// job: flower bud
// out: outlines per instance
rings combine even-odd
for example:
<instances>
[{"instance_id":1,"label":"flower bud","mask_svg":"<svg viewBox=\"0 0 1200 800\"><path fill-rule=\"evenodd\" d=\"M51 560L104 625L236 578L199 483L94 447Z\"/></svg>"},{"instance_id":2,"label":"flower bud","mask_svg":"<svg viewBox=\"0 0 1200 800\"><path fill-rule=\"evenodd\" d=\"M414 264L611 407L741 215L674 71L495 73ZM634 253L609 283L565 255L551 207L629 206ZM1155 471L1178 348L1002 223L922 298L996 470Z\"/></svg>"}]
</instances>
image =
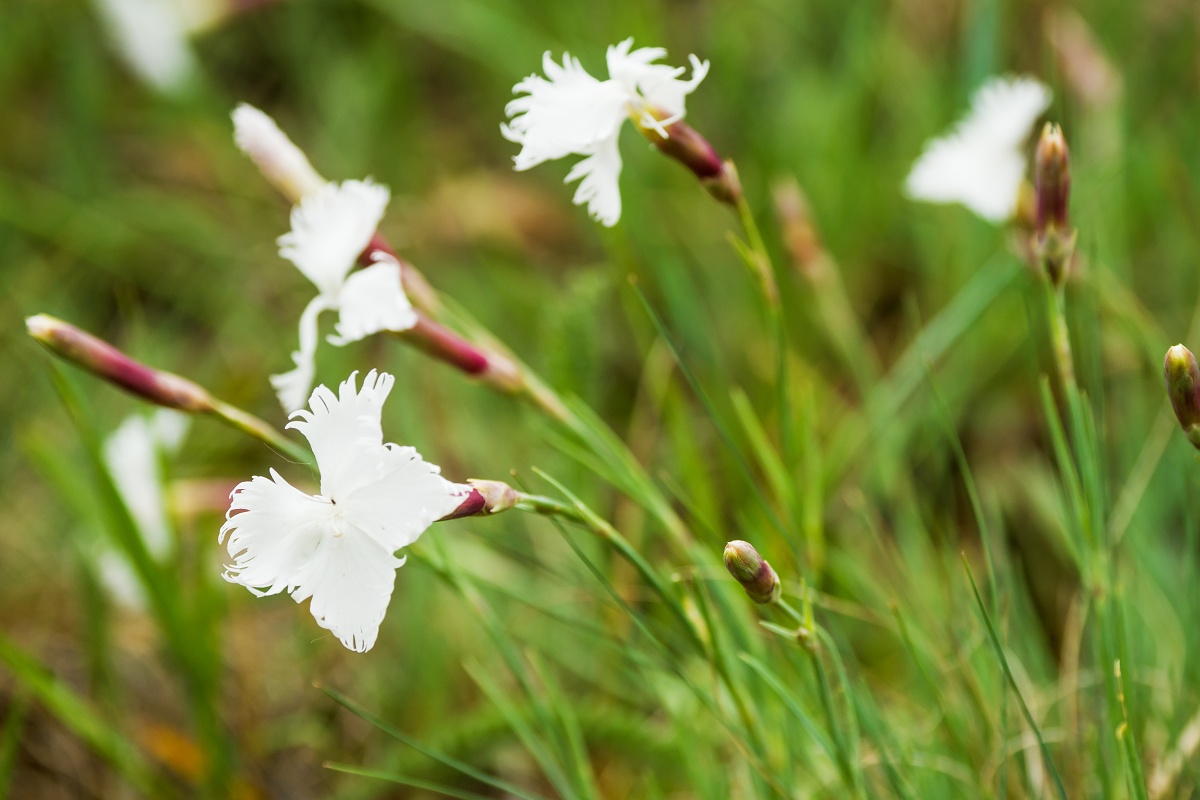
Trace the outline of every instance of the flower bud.
<instances>
[{"instance_id":1,"label":"flower bud","mask_svg":"<svg viewBox=\"0 0 1200 800\"><path fill-rule=\"evenodd\" d=\"M446 521L471 516L484 516L499 513L515 507L521 498L521 494L507 484L499 481L476 479L468 479L471 491L454 511L437 521Z\"/></svg>"},{"instance_id":2,"label":"flower bud","mask_svg":"<svg viewBox=\"0 0 1200 800\"><path fill-rule=\"evenodd\" d=\"M1194 446L1200 449L1200 367L1194 354L1180 343L1168 349L1164 362L1164 377L1168 396L1180 425Z\"/></svg>"},{"instance_id":3,"label":"flower bud","mask_svg":"<svg viewBox=\"0 0 1200 800\"><path fill-rule=\"evenodd\" d=\"M761 557L754 547L745 541L737 540L728 542L724 550L724 562L728 571L741 585L751 599L756 603L767 604L775 602L781 595L782 587L778 576L766 560Z\"/></svg>"},{"instance_id":4,"label":"flower bud","mask_svg":"<svg viewBox=\"0 0 1200 800\"><path fill-rule=\"evenodd\" d=\"M500 391L511 394L519 392L523 387L523 379L519 368L510 358L492 349L479 346L423 314L419 314L415 325L409 330L393 332L427 354L452 366Z\"/></svg>"},{"instance_id":5,"label":"flower bud","mask_svg":"<svg viewBox=\"0 0 1200 800\"><path fill-rule=\"evenodd\" d=\"M711 144L693 128L680 120L671 121L671 117L658 109L648 109L643 114L633 116L633 120L639 130L659 151L684 165L696 176L709 194L719 201L731 205L736 205L741 197L741 186L732 163L723 161Z\"/></svg>"},{"instance_id":6,"label":"flower bud","mask_svg":"<svg viewBox=\"0 0 1200 800\"><path fill-rule=\"evenodd\" d=\"M1065 278L1068 265L1074 250L1075 235L1069 226L1069 206L1070 184L1069 153L1061 128L1053 123L1046 123L1037 147L1035 162L1036 203L1035 220L1035 250L1048 276L1055 285L1061 285Z\"/></svg>"},{"instance_id":7,"label":"flower bud","mask_svg":"<svg viewBox=\"0 0 1200 800\"><path fill-rule=\"evenodd\" d=\"M255 107L242 103L232 113L235 143L256 165L263 176L271 183L292 203L298 203L304 196L320 190L327 182L314 169L306 156L282 131L271 117Z\"/></svg>"},{"instance_id":8,"label":"flower bud","mask_svg":"<svg viewBox=\"0 0 1200 800\"><path fill-rule=\"evenodd\" d=\"M39 314L26 319L27 329L30 335L58 356L77 365L143 399L155 404L192 413L215 413L216 401L201 387L191 381L174 374L153 369L131 358L111 345L61 320L45 314Z\"/></svg>"}]
</instances>

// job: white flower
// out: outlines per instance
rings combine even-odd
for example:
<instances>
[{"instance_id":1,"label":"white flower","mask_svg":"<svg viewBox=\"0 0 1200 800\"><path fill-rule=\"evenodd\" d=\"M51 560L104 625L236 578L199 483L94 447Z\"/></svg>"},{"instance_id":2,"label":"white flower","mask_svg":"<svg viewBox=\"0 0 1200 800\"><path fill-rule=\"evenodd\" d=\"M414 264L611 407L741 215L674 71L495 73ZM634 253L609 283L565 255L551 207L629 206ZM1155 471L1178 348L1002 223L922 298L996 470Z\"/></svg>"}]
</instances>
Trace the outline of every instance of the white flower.
<instances>
[{"instance_id":1,"label":"white flower","mask_svg":"<svg viewBox=\"0 0 1200 800\"><path fill-rule=\"evenodd\" d=\"M930 141L907 177L906 190L910 198L939 203L960 202L981 217L994 223L1002 222L1014 215L1028 160L1021 148L1037 119L1049 106L1052 94L1047 87L1032 77L1011 78L993 78L974 94L970 113L947 136Z\"/></svg>"},{"instance_id":2,"label":"white flower","mask_svg":"<svg viewBox=\"0 0 1200 800\"><path fill-rule=\"evenodd\" d=\"M296 602L311 598L310 610L317 623L337 636L346 647L361 653L372 648L393 590L395 570L405 562L392 554L415 541L433 522L454 510L471 489L441 478L438 467L425 462L413 448L382 443L381 410L395 379L371 370L357 391L354 373L340 386L337 396L324 385L314 389L308 410L297 411L288 427L298 429L309 441L320 472L320 495L308 495L293 487L272 469L270 478L257 477L234 488L230 510L219 537L234 560L224 578L245 586L258 597L288 591Z\"/></svg>"},{"instance_id":3,"label":"white flower","mask_svg":"<svg viewBox=\"0 0 1200 800\"><path fill-rule=\"evenodd\" d=\"M160 91L175 92L185 87L196 72L196 63L189 39L194 32L215 20L220 13L219 5L208 0L99 0L99 10L123 57L140 78Z\"/></svg>"},{"instance_id":4,"label":"white flower","mask_svg":"<svg viewBox=\"0 0 1200 800\"><path fill-rule=\"evenodd\" d=\"M266 179L274 185L293 202L297 202L306 195L315 193L328 183L314 169L306 156L282 131L271 117L255 107L242 103L232 113L235 143L255 164Z\"/></svg>"},{"instance_id":5,"label":"white flower","mask_svg":"<svg viewBox=\"0 0 1200 800\"><path fill-rule=\"evenodd\" d=\"M655 129L666 138L666 126L686 115L685 99L708 73L709 63L689 55L692 71L691 80L681 80L685 68L652 63L666 56L663 48L641 48L631 51L633 39L628 39L607 49L608 80L601 81L586 73L578 60L565 53L561 65L555 62L547 51L543 59L544 77L534 74L515 85L513 93L525 93L507 104L508 124L501 124L502 136L523 146L513 161L518 172L544 162L573 154L586 156L571 169L564 182L581 180L573 200L576 205L587 203L590 215L608 227L614 225L620 217L621 205L618 182L622 164L617 141L623 122L632 116L643 128Z\"/></svg>"},{"instance_id":6,"label":"white flower","mask_svg":"<svg viewBox=\"0 0 1200 800\"><path fill-rule=\"evenodd\" d=\"M290 412L302 407L313 383L318 335L317 318L322 311L333 310L340 312L334 335L326 338L338 347L384 330L401 331L414 327L418 318L401 286L399 263L394 259L380 254L372 266L350 273L357 259L370 242L390 197L387 188L368 181L348 181L338 184L331 183L304 197L291 213L291 231L278 239L281 256L294 264L320 291L302 313L299 326L300 349L293 353L294 370L270 378L284 408Z\"/></svg>"},{"instance_id":7,"label":"white flower","mask_svg":"<svg viewBox=\"0 0 1200 800\"><path fill-rule=\"evenodd\" d=\"M168 556L172 545L169 517L164 497L164 476L161 467L161 459L177 452L189 426L189 416L169 409L158 409L150 419L141 414L130 415L105 442L103 449L105 463L116 489L128 511L150 555L160 560ZM145 604L141 586L131 564L120 554L106 547L97 556L99 578L110 593L127 607L140 608Z\"/></svg>"}]
</instances>

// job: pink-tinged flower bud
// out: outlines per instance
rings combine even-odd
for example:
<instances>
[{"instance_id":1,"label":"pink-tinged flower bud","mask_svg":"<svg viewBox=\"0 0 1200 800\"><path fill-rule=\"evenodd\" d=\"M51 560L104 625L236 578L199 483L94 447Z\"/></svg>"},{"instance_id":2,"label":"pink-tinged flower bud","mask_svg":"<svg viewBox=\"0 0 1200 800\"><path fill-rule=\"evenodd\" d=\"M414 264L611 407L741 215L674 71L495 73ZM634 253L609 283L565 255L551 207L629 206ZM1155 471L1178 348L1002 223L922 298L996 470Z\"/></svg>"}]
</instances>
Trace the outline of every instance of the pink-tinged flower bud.
<instances>
[{"instance_id":1,"label":"pink-tinged flower bud","mask_svg":"<svg viewBox=\"0 0 1200 800\"><path fill-rule=\"evenodd\" d=\"M419 314L415 325L410 329L395 333L424 352L505 393L517 393L523 389L523 378L517 365L505 355L470 342L455 332L426 316Z\"/></svg>"},{"instance_id":2,"label":"pink-tinged flower bud","mask_svg":"<svg viewBox=\"0 0 1200 800\"><path fill-rule=\"evenodd\" d=\"M1164 362L1164 377L1168 396L1180 425L1193 445L1200 449L1200 367L1194 354L1180 343L1168 349Z\"/></svg>"},{"instance_id":3,"label":"pink-tinged flower bud","mask_svg":"<svg viewBox=\"0 0 1200 800\"><path fill-rule=\"evenodd\" d=\"M634 122L641 133L661 152L682 164L696 176L709 194L719 201L731 205L737 205L741 196L741 186L732 163L723 160L710 143L693 128L681 120L670 121L670 115L658 110L647 110L642 118L634 116Z\"/></svg>"},{"instance_id":4,"label":"pink-tinged flower bud","mask_svg":"<svg viewBox=\"0 0 1200 800\"><path fill-rule=\"evenodd\" d=\"M736 540L728 543L724 550L724 562L728 571L739 583L754 602L762 604L772 603L779 599L782 589L779 577L766 560L762 558L755 548L745 541Z\"/></svg>"},{"instance_id":5,"label":"pink-tinged flower bud","mask_svg":"<svg viewBox=\"0 0 1200 800\"><path fill-rule=\"evenodd\" d=\"M1050 226L1066 229L1069 224L1069 203L1070 183L1069 150L1060 126L1053 123L1046 123L1037 146L1035 167L1037 199L1036 222L1039 232Z\"/></svg>"},{"instance_id":6,"label":"pink-tinged flower bud","mask_svg":"<svg viewBox=\"0 0 1200 800\"><path fill-rule=\"evenodd\" d=\"M511 509L521 500L521 494L507 484L499 481L476 479L468 479L471 490L455 510L437 521L446 521L471 516L487 516Z\"/></svg>"},{"instance_id":7,"label":"pink-tinged flower bud","mask_svg":"<svg viewBox=\"0 0 1200 800\"><path fill-rule=\"evenodd\" d=\"M1035 161L1036 204L1035 219L1035 250L1047 274L1056 286L1064 282L1075 244L1075 234L1069 227L1070 172L1068 147L1060 127L1052 123L1046 123L1037 146Z\"/></svg>"},{"instance_id":8,"label":"pink-tinged flower bud","mask_svg":"<svg viewBox=\"0 0 1200 800\"><path fill-rule=\"evenodd\" d=\"M28 333L56 355L79 366L135 395L155 404L192 413L214 413L217 403L206 390L191 381L174 374L153 369L131 358L111 345L61 320L45 314L39 314L26 319Z\"/></svg>"}]
</instances>

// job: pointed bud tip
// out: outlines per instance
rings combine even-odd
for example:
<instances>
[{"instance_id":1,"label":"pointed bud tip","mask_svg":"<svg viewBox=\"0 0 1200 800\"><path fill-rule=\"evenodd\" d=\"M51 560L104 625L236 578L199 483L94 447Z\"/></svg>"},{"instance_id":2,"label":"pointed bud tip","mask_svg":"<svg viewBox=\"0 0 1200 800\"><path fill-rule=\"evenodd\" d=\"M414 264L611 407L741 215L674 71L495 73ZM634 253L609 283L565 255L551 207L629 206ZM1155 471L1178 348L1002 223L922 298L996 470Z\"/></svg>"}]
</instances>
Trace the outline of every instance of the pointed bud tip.
<instances>
[{"instance_id":1,"label":"pointed bud tip","mask_svg":"<svg viewBox=\"0 0 1200 800\"><path fill-rule=\"evenodd\" d=\"M753 579L764 562L764 560L754 547L747 542L740 540L734 540L727 543L724 549L724 561L727 569L739 582Z\"/></svg>"},{"instance_id":2,"label":"pointed bud tip","mask_svg":"<svg viewBox=\"0 0 1200 800\"><path fill-rule=\"evenodd\" d=\"M27 331L32 337L40 341L46 340L60 323L57 319L46 314L36 314L25 319Z\"/></svg>"},{"instance_id":3,"label":"pointed bud tip","mask_svg":"<svg viewBox=\"0 0 1200 800\"><path fill-rule=\"evenodd\" d=\"M1182 344L1177 344L1168 350L1164 359L1163 373L1168 396L1181 427L1192 437L1194 429L1200 426L1200 367L1194 354Z\"/></svg>"}]
</instances>

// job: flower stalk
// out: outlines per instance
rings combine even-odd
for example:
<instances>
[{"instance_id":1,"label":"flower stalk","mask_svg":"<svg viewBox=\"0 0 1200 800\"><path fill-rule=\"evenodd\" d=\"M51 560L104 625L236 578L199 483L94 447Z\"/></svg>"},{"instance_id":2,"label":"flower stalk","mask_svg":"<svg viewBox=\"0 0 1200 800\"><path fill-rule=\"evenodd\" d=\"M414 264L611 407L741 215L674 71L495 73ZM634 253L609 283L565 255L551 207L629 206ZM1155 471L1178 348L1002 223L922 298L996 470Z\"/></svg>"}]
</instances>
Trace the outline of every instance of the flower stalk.
<instances>
[{"instance_id":1,"label":"flower stalk","mask_svg":"<svg viewBox=\"0 0 1200 800\"><path fill-rule=\"evenodd\" d=\"M849 300L839 267L823 246L813 220L808 202L796 181L792 179L778 183L774 188L774 202L784 244L795 271L811 289L818 310L830 339L853 377L861 394L865 396L878 380L881 369L872 344Z\"/></svg>"},{"instance_id":2,"label":"flower stalk","mask_svg":"<svg viewBox=\"0 0 1200 800\"><path fill-rule=\"evenodd\" d=\"M1045 293L1053 354L1063 388L1076 384L1068 326L1065 311L1065 287L1077 235L1069 226L1070 174L1068 148L1060 126L1048 122L1042 132L1037 148L1035 164L1036 208L1032 250L1044 277Z\"/></svg>"},{"instance_id":3,"label":"flower stalk","mask_svg":"<svg viewBox=\"0 0 1200 800\"><path fill-rule=\"evenodd\" d=\"M252 414L214 397L205 389L194 382L173 373L155 369L132 358L108 343L66 322L46 314L38 314L25 319L28 333L53 354L152 404L193 414L213 416L231 427L255 438L293 458L307 462L307 455L273 426Z\"/></svg>"}]
</instances>

